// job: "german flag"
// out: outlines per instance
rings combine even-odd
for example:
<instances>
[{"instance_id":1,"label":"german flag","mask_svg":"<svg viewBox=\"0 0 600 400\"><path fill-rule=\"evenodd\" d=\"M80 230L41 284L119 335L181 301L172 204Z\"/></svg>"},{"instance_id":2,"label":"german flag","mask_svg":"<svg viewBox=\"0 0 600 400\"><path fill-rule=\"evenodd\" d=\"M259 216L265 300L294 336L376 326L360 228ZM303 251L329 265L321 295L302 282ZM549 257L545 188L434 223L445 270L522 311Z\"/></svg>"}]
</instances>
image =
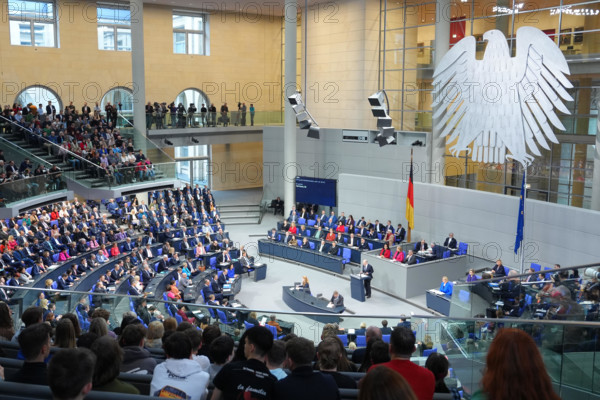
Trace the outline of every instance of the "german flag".
<instances>
[{"instance_id":1,"label":"german flag","mask_svg":"<svg viewBox=\"0 0 600 400\"><path fill-rule=\"evenodd\" d=\"M409 180L406 201L406 215L407 223L409 231L414 228L414 205L413 182L413 167L412 163L413 159L412 148L411 150L411 159Z\"/></svg>"}]
</instances>

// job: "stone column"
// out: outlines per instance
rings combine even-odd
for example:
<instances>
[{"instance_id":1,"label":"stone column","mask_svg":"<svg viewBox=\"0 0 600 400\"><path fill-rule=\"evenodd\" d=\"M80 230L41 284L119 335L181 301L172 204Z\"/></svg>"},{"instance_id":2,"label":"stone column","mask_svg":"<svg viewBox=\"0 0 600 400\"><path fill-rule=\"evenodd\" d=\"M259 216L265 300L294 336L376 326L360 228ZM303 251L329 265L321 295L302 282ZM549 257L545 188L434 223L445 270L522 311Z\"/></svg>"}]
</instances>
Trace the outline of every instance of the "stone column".
<instances>
[{"instance_id":1,"label":"stone column","mask_svg":"<svg viewBox=\"0 0 600 400\"><path fill-rule=\"evenodd\" d=\"M297 0L285 0L284 19L285 42L284 55L285 82L283 95L285 96L284 129L284 164L283 168L284 190L285 212L284 216L289 214L293 205L295 205L295 188L296 140L296 120L295 113L287 99L296 90L297 24Z\"/></svg>"}]
</instances>

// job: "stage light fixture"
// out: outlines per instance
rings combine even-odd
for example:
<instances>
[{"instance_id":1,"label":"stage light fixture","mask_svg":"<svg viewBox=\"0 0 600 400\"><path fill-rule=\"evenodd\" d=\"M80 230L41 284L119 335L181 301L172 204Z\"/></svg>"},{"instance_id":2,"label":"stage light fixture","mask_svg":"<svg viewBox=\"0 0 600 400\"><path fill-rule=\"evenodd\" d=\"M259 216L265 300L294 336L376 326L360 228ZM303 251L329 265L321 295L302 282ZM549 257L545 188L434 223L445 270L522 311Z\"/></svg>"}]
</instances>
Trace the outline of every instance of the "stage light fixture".
<instances>
[{"instance_id":1,"label":"stage light fixture","mask_svg":"<svg viewBox=\"0 0 600 400\"><path fill-rule=\"evenodd\" d=\"M308 111L302 99L302 96L300 92L297 92L287 98L291 105L294 112L300 129L304 130L308 130L307 137L315 139L320 139L320 129L318 125Z\"/></svg>"},{"instance_id":2,"label":"stage light fixture","mask_svg":"<svg viewBox=\"0 0 600 400\"><path fill-rule=\"evenodd\" d=\"M377 127L379 132L375 139L378 143L380 147L393 143L395 141L394 134L395 131L392 125L392 119L388 114L388 110L389 100L387 99L387 95L384 90L381 90L368 97L369 102L373 116L377 118Z\"/></svg>"}]
</instances>

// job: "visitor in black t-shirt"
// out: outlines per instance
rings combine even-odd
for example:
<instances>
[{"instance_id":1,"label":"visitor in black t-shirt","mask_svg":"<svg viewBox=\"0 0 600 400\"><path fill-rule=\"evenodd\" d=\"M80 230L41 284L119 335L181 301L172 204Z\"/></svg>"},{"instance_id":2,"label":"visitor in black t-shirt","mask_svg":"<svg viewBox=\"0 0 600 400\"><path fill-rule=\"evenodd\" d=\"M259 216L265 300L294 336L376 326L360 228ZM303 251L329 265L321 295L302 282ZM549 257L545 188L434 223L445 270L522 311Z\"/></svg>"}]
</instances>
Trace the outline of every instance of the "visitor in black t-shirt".
<instances>
[{"instance_id":1,"label":"visitor in black t-shirt","mask_svg":"<svg viewBox=\"0 0 600 400\"><path fill-rule=\"evenodd\" d=\"M274 385L277 380L270 372L265 363L266 355L272 346L273 342L273 335L266 327L256 326L246 331L246 338L244 346L244 354L247 361L234 362L225 365L215 377L213 382L215 386L211 400L232 400L242 398L246 400L251 400L270 399L273 391Z\"/></svg>"}]
</instances>

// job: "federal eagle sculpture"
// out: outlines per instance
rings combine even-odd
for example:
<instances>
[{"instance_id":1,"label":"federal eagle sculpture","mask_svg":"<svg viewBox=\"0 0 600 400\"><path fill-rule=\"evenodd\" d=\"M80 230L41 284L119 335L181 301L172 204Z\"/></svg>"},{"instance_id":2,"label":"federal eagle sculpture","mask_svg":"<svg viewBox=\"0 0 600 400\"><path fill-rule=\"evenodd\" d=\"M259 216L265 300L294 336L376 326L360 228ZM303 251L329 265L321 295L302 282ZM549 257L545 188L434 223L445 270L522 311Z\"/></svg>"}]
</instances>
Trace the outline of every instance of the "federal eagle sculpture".
<instances>
[{"instance_id":1,"label":"federal eagle sculpture","mask_svg":"<svg viewBox=\"0 0 600 400\"><path fill-rule=\"evenodd\" d=\"M482 36L487 43L482 60L476 60L476 41L473 36L465 37L452 47L441 60L434 73L433 114L435 126L441 137L449 136L448 143L457 142L450 150L455 157L462 150L471 151L468 147L473 141L471 160L488 163L502 163L507 159L512 159L524 165L530 164L534 156L541 155L537 145L549 150L547 139L553 143L558 143L552 127L561 130L566 129L555 113L555 108L565 114L571 114L563 102L573 100L566 89L574 87L565 76L570 74L569 68L561 51L547 35L534 27L521 27L516 34L516 57L511 57L507 41L503 33L498 30L489 30Z\"/></svg>"}]
</instances>

